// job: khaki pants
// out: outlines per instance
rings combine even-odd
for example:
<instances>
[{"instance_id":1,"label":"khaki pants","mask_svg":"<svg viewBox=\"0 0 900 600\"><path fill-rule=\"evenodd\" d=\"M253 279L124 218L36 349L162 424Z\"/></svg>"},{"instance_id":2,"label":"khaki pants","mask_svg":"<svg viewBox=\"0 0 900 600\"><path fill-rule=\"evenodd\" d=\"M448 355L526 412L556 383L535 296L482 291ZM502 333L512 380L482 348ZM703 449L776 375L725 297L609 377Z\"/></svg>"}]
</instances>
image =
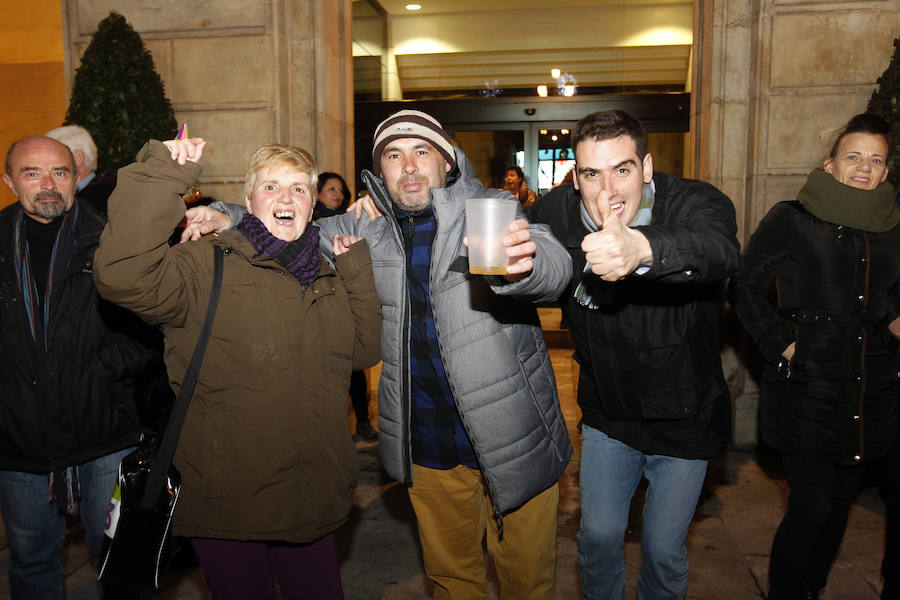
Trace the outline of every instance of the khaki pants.
<instances>
[{"instance_id":1,"label":"khaki pants","mask_svg":"<svg viewBox=\"0 0 900 600\"><path fill-rule=\"evenodd\" d=\"M482 543L485 536L499 578L502 600L553 600L555 586L557 509L559 498L559 487L556 483L515 511L503 517L503 540L498 542L498 527L493 515L491 502L479 471L463 466L442 470L413 465L413 484L409 489L410 500L416 514L426 573L435 586L434 600L487 600L485 558Z\"/></svg>"}]
</instances>

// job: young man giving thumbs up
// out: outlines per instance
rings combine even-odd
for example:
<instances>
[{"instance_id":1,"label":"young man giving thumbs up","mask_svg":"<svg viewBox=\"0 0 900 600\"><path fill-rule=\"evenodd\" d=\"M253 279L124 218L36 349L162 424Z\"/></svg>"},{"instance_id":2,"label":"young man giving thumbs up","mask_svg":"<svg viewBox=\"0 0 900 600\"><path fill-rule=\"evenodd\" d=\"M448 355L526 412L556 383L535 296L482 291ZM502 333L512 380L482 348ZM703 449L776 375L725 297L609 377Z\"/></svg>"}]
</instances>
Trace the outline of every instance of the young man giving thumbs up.
<instances>
[{"instance_id":1,"label":"young man giving thumbs up","mask_svg":"<svg viewBox=\"0 0 900 600\"><path fill-rule=\"evenodd\" d=\"M720 452L730 435L730 401L719 357L719 323L722 282L738 267L739 255L734 209L730 199L709 184L654 172L645 130L637 120L621 110L608 110L590 114L577 123L571 135L576 161L575 191L564 199L534 204L531 221L548 224L572 256L575 276L561 299L565 319L574 339L580 371L578 399L583 415L583 443L580 475L582 514L578 545L585 599L614 600L624 598L625 572L623 544L632 497L642 477L650 481L643 514L642 557L637 590L637 599L683 598L689 576L685 542L704 478L708 459Z\"/></svg>"}]
</instances>

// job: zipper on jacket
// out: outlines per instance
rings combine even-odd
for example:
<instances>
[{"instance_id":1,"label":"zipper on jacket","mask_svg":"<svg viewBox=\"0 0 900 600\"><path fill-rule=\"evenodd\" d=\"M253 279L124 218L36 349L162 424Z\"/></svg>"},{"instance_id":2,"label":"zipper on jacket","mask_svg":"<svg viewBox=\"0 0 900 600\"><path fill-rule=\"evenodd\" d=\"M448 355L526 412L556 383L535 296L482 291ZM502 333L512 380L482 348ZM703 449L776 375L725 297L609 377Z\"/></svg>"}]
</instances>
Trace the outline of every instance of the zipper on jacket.
<instances>
[{"instance_id":1,"label":"zipper on jacket","mask_svg":"<svg viewBox=\"0 0 900 600\"><path fill-rule=\"evenodd\" d=\"M856 419L858 420L859 439L858 452L857 456L853 457L853 462L857 463L861 462L864 456L864 420L863 416L864 400L866 390L867 380L865 366L865 356L867 344L867 337L865 328L863 328L860 335L861 339L860 348L860 373L858 407Z\"/></svg>"},{"instance_id":2,"label":"zipper on jacket","mask_svg":"<svg viewBox=\"0 0 900 600\"><path fill-rule=\"evenodd\" d=\"M410 357L410 304L408 286L406 282L406 265L404 259L404 268L403 273L404 279L403 284L406 289L405 299L402 311L401 324L403 335L403 341L400 359L401 369L401 394L400 398L401 404L401 432L403 471L405 483L412 482L411 435L411 375L409 363Z\"/></svg>"},{"instance_id":3,"label":"zipper on jacket","mask_svg":"<svg viewBox=\"0 0 900 600\"><path fill-rule=\"evenodd\" d=\"M862 462L864 455L864 401L867 384L866 362L867 334L864 325L861 330L860 361L858 409L857 414L859 434L858 454L854 458L854 463ZM871 260L869 239L867 232L863 230L862 234L865 252L864 259L864 284L862 294L862 313L868 318L870 275L870 268Z\"/></svg>"},{"instance_id":4,"label":"zipper on jacket","mask_svg":"<svg viewBox=\"0 0 900 600\"><path fill-rule=\"evenodd\" d=\"M491 500L493 512L497 522L498 530L498 541L503 541L503 516L495 502L496 494L490 481L485 475L482 466L484 464L479 454L463 412L457 409L457 414L469 440L485 485ZM440 248L437 237L440 230L438 222L438 213L434 206L435 202L433 190L432 195L432 207L435 223L435 236L431 248L429 275L429 297L435 286L433 266L435 262L435 249ZM442 337L437 316L434 314L434 322L436 339L442 361L444 354L441 341ZM454 383L448 374L447 383L455 404L458 393L455 388Z\"/></svg>"},{"instance_id":5,"label":"zipper on jacket","mask_svg":"<svg viewBox=\"0 0 900 600\"><path fill-rule=\"evenodd\" d=\"M399 361L400 365L400 409L401 421L400 426L402 455L403 483L410 483L412 479L411 436L411 387L409 362L410 354L410 304L407 280L408 276L407 271L406 250L402 228L392 210L392 204L388 197L388 202L381 202L383 211L383 218L387 219L394 234L394 239L404 257L403 264L402 281L406 291L401 311L401 330L403 339L401 344ZM383 193L384 189L377 184L379 180L367 172L363 172L363 179L376 202L387 195Z\"/></svg>"}]
</instances>

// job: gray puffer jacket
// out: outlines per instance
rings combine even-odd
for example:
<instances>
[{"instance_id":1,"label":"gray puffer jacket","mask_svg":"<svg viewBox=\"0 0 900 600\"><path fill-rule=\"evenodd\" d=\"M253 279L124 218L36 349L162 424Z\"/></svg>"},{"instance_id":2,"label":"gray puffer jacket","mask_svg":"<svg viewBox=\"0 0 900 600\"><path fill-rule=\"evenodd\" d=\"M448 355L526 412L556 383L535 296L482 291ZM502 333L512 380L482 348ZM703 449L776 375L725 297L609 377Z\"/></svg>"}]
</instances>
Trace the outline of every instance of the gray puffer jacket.
<instances>
[{"instance_id":1,"label":"gray puffer jacket","mask_svg":"<svg viewBox=\"0 0 900 600\"><path fill-rule=\"evenodd\" d=\"M511 285L503 279L468 274L467 248L461 243L465 232L465 198L510 195L504 191L483 189L463 151L455 148L459 169L450 173L446 187L431 190L437 227L432 249L430 291L437 334L446 373L461 419L471 440L496 511L500 515L517 508L557 481L573 453L559 405L555 380L535 308L530 303L555 300L572 276L571 258L544 225L530 225L531 238L537 246L532 274ZM383 181L367 171L362 175L384 218L355 220L352 213L319 220L323 245L336 233L362 236L369 242L378 293L383 307L382 349L383 363L378 396L381 459L388 474L401 481L411 482L409 328L410 311L403 239Z\"/></svg>"}]
</instances>

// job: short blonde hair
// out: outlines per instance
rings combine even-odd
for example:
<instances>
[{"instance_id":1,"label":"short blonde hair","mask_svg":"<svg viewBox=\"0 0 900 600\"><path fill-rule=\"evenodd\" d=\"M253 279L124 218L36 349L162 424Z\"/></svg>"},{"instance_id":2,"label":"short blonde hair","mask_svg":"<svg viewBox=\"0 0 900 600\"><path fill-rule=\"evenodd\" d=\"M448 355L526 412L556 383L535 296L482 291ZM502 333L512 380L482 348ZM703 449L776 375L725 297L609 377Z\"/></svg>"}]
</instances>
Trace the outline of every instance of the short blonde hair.
<instances>
[{"instance_id":1,"label":"short blonde hair","mask_svg":"<svg viewBox=\"0 0 900 600\"><path fill-rule=\"evenodd\" d=\"M311 154L302 148L288 145L270 144L261 147L255 151L250 160L245 180L244 194L246 198L250 197L254 188L259 173L266 168L284 166L291 167L301 172L309 174L310 180L310 191L314 203L317 197L317 169L315 161Z\"/></svg>"}]
</instances>

